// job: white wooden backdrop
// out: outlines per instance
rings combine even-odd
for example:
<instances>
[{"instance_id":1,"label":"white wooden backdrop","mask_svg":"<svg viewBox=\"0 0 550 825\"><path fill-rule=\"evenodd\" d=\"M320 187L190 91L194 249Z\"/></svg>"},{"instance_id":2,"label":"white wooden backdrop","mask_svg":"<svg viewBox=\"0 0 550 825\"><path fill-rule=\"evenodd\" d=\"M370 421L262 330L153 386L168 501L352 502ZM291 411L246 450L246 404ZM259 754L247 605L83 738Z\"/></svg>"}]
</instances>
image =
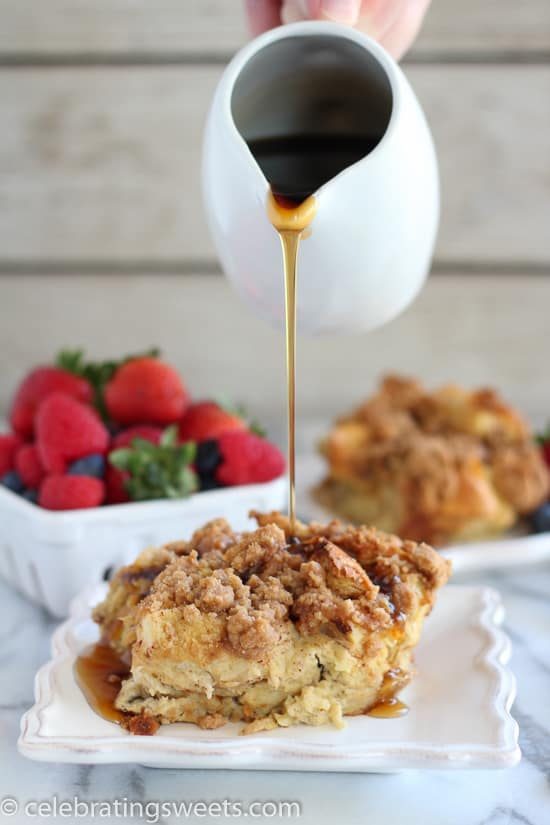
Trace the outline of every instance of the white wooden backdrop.
<instances>
[{"instance_id":1,"label":"white wooden backdrop","mask_svg":"<svg viewBox=\"0 0 550 825\"><path fill-rule=\"evenodd\" d=\"M159 341L199 393L226 391L247 400L256 412L276 418L280 415L282 360L281 337L247 315L220 276L201 210L198 174L201 130L213 88L226 60L246 37L240 0L0 0L0 409L4 407L19 371L64 344L83 344L100 355ZM550 209L550 3L546 0L435 0L425 26L404 66L428 114L439 152L443 189L443 215L432 279L415 307L386 329L365 338L302 342L301 399L305 412L332 412L368 390L378 372L386 368L409 369L435 381L454 376L466 382L493 382L537 418L550 417L550 381L547 377L550 336Z\"/></svg>"}]
</instances>

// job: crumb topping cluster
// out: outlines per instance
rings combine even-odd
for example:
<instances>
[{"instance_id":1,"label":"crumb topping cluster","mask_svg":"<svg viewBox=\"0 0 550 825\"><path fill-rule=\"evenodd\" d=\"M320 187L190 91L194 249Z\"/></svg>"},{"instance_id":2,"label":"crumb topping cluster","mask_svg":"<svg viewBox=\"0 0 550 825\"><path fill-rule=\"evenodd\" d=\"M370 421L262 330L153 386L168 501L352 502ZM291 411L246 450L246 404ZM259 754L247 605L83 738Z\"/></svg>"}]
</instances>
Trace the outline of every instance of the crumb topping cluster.
<instances>
[{"instance_id":1,"label":"crumb topping cluster","mask_svg":"<svg viewBox=\"0 0 550 825\"><path fill-rule=\"evenodd\" d=\"M389 627L405 618L418 604L421 580L435 589L448 578L448 564L429 546L403 541L370 528L351 528L334 521L327 526L297 524L292 536L287 518L276 514L255 515L260 527L251 533L235 534L224 519L215 520L196 533L188 543L166 548L172 554L170 563L160 572L156 572L148 594L139 605L137 620L142 612L151 613L184 606L200 613L217 614L225 619L226 643L238 654L248 658L259 658L279 641L291 623L301 635L320 633L345 637L356 625L370 631Z\"/></svg>"},{"instance_id":2,"label":"crumb topping cluster","mask_svg":"<svg viewBox=\"0 0 550 825\"><path fill-rule=\"evenodd\" d=\"M474 474L484 467L488 469L497 492L519 513L530 512L547 496L550 484L548 472L524 420L491 389L468 392L456 386L448 386L432 393L427 392L416 380L390 376L383 381L378 392L350 415L341 418L324 446L328 459L337 464L345 461L351 474L364 479L401 476L406 478L420 510L434 511L441 502L455 495L465 472Z\"/></svg>"}]
</instances>

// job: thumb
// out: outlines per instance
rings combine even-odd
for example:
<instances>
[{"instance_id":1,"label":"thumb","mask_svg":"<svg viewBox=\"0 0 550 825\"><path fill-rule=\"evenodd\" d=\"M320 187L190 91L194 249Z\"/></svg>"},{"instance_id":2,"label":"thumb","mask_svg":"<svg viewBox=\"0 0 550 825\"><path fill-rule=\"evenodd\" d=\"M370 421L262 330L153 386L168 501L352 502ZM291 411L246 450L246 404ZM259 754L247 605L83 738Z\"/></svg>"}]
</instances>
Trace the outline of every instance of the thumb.
<instances>
[{"instance_id":1,"label":"thumb","mask_svg":"<svg viewBox=\"0 0 550 825\"><path fill-rule=\"evenodd\" d=\"M361 6L361 0L308 0L310 9L311 16L327 19L343 24L354 25L358 22Z\"/></svg>"}]
</instances>

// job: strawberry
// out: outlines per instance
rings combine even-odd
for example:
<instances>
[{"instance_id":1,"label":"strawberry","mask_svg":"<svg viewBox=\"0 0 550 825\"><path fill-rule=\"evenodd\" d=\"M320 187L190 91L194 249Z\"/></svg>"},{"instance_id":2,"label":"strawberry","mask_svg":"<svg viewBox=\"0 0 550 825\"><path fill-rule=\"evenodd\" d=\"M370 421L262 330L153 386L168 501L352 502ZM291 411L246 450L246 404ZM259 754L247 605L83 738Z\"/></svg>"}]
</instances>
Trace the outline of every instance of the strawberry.
<instances>
[{"instance_id":1,"label":"strawberry","mask_svg":"<svg viewBox=\"0 0 550 825\"><path fill-rule=\"evenodd\" d=\"M105 400L107 411L112 420L123 425L142 424L146 423L163 425L175 422L181 418L188 404L188 394L177 372L172 367L156 358L144 357L129 361L117 369L113 377L105 386Z\"/></svg>"},{"instance_id":2,"label":"strawberry","mask_svg":"<svg viewBox=\"0 0 550 825\"><path fill-rule=\"evenodd\" d=\"M163 431L162 428L144 425L138 425L124 430L116 434L113 438L111 444L111 449L115 449L123 447L130 446L132 442L137 437L158 445L161 439Z\"/></svg>"},{"instance_id":3,"label":"strawberry","mask_svg":"<svg viewBox=\"0 0 550 825\"><path fill-rule=\"evenodd\" d=\"M19 475L25 487L32 489L38 488L45 475L44 469L37 446L34 444L25 444L19 448L15 456L15 468Z\"/></svg>"},{"instance_id":4,"label":"strawberry","mask_svg":"<svg viewBox=\"0 0 550 825\"><path fill-rule=\"evenodd\" d=\"M112 378L117 370L124 364L137 358L148 357L157 358L161 352L156 347L140 354L125 356L121 359L102 361L88 360L83 349L71 350L63 350L57 354L56 366L87 380L92 387L93 397L93 404L103 419L107 419L107 413L104 396L105 386Z\"/></svg>"},{"instance_id":5,"label":"strawberry","mask_svg":"<svg viewBox=\"0 0 550 825\"><path fill-rule=\"evenodd\" d=\"M127 490L127 483L131 477L129 472L120 470L108 461L106 470L105 481L107 490L106 497L107 503L112 504L124 503L131 500ZM156 445L159 444L163 433L162 429L150 426L135 426L118 433L111 442L111 449L117 449L130 446L136 437Z\"/></svg>"},{"instance_id":6,"label":"strawberry","mask_svg":"<svg viewBox=\"0 0 550 825\"><path fill-rule=\"evenodd\" d=\"M14 431L18 433L25 438L29 438L33 435L35 414L41 402L52 393L61 392L76 399L77 401L88 404L92 402L93 393L91 385L85 380L72 374L64 369L46 366L37 368L30 372L19 386L12 403L10 414L10 422Z\"/></svg>"},{"instance_id":7,"label":"strawberry","mask_svg":"<svg viewBox=\"0 0 550 825\"><path fill-rule=\"evenodd\" d=\"M44 480L40 488L38 502L41 507L51 510L70 510L97 507L102 503L105 497L105 484L99 479L87 476L65 475L50 475Z\"/></svg>"},{"instance_id":8,"label":"strawberry","mask_svg":"<svg viewBox=\"0 0 550 825\"><path fill-rule=\"evenodd\" d=\"M16 452L23 442L20 436L16 434L0 434L0 477L14 469Z\"/></svg>"},{"instance_id":9,"label":"strawberry","mask_svg":"<svg viewBox=\"0 0 550 825\"><path fill-rule=\"evenodd\" d=\"M215 472L216 479L222 484L229 486L268 482L282 475L285 469L285 460L279 449L274 445L253 433L242 431L233 431L222 434L218 441L218 448L221 455L221 461Z\"/></svg>"},{"instance_id":10,"label":"strawberry","mask_svg":"<svg viewBox=\"0 0 550 825\"><path fill-rule=\"evenodd\" d=\"M179 437L182 442L189 441L201 442L218 438L223 433L230 431L241 431L247 429L247 425L243 418L225 409L214 401L202 401L191 404L179 425Z\"/></svg>"},{"instance_id":11,"label":"strawberry","mask_svg":"<svg viewBox=\"0 0 550 825\"><path fill-rule=\"evenodd\" d=\"M45 399L39 407L36 417L36 430L38 451L45 469L49 473L64 473L68 463L93 453L106 453L109 441L109 433L93 409L62 393L54 393Z\"/></svg>"}]
</instances>

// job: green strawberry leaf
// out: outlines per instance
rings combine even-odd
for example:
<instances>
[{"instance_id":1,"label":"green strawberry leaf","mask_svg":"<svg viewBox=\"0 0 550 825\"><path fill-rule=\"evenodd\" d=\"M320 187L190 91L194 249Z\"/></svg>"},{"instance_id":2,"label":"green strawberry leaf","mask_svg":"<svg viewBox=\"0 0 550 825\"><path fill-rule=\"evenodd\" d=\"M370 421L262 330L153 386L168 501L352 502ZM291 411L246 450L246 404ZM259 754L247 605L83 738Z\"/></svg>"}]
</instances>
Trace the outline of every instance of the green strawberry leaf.
<instances>
[{"instance_id":1,"label":"green strawberry leaf","mask_svg":"<svg viewBox=\"0 0 550 825\"><path fill-rule=\"evenodd\" d=\"M535 436L535 440L539 445L543 446L549 442L550 442L550 421L547 425L545 430Z\"/></svg>"},{"instance_id":2,"label":"green strawberry leaf","mask_svg":"<svg viewBox=\"0 0 550 825\"><path fill-rule=\"evenodd\" d=\"M55 361L55 365L85 379L91 384L94 394L94 405L104 420L108 420L107 412L104 397L104 390L106 385L111 379L118 368L129 361L144 357L159 357L161 353L158 348L154 347L144 352L126 356L121 359L98 362L86 360L84 350L80 349L74 350L63 350L58 353Z\"/></svg>"},{"instance_id":3,"label":"green strawberry leaf","mask_svg":"<svg viewBox=\"0 0 550 825\"><path fill-rule=\"evenodd\" d=\"M140 501L166 498L175 499L187 497L199 488L198 477L192 466L196 456L196 445L193 441L182 445L177 444L177 427L173 426L164 431L159 446L140 438L134 438L130 446L114 450L109 456L109 462L118 469L127 472L130 476L124 483L131 500Z\"/></svg>"},{"instance_id":4,"label":"green strawberry leaf","mask_svg":"<svg viewBox=\"0 0 550 825\"><path fill-rule=\"evenodd\" d=\"M109 454L109 462L116 468L120 470L126 471L129 466L130 459L132 455L132 448L120 448L113 451Z\"/></svg>"},{"instance_id":5,"label":"green strawberry leaf","mask_svg":"<svg viewBox=\"0 0 550 825\"><path fill-rule=\"evenodd\" d=\"M267 432L263 426L256 420L252 419L249 423L249 428L251 432L258 436L262 438L267 438Z\"/></svg>"},{"instance_id":6,"label":"green strawberry leaf","mask_svg":"<svg viewBox=\"0 0 550 825\"><path fill-rule=\"evenodd\" d=\"M178 441L178 436L179 434L177 425L172 425L164 430L160 440L160 446L167 447L176 446Z\"/></svg>"}]
</instances>

